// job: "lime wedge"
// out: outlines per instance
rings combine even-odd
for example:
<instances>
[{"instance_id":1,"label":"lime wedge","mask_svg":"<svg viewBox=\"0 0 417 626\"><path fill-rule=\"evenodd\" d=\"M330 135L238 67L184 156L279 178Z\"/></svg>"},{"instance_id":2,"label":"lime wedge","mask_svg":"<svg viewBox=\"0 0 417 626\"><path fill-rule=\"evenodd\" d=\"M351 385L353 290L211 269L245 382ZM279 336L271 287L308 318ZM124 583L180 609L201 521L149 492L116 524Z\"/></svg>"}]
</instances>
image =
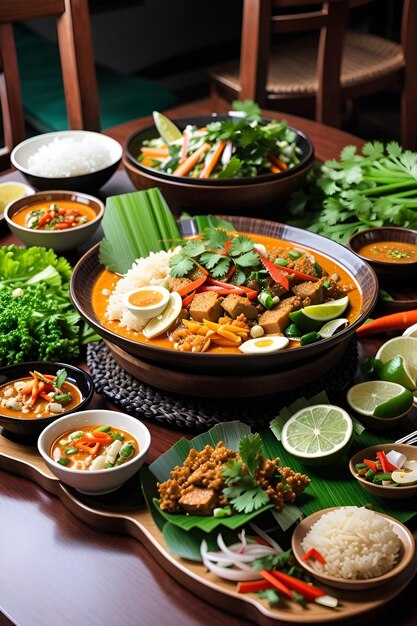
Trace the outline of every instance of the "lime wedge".
<instances>
[{"instance_id":1,"label":"lime wedge","mask_svg":"<svg viewBox=\"0 0 417 626\"><path fill-rule=\"evenodd\" d=\"M372 381L367 381L355 385L350 388L347 394L347 403L358 413L367 416L373 416L383 418L394 418L403 415L409 411L413 404L413 396L411 392L403 386L394 382Z\"/></svg>"},{"instance_id":2,"label":"lime wedge","mask_svg":"<svg viewBox=\"0 0 417 626\"><path fill-rule=\"evenodd\" d=\"M375 358L380 360L383 365L379 371L379 376L385 380L399 383L411 390L417 389L417 338L409 336L400 336L389 340L382 345L376 354ZM397 357L402 357L399 359L393 360Z\"/></svg>"},{"instance_id":3,"label":"lime wedge","mask_svg":"<svg viewBox=\"0 0 417 626\"><path fill-rule=\"evenodd\" d=\"M157 111L153 111L153 117L155 125L162 139L168 144L170 144L182 138L182 133L174 123L168 118Z\"/></svg>"},{"instance_id":4,"label":"lime wedge","mask_svg":"<svg viewBox=\"0 0 417 626\"><path fill-rule=\"evenodd\" d=\"M322 304L308 306L296 311L294 311L289 314L291 321L304 330L309 331L319 330L325 322L338 318L343 314L349 303L348 295L337 300L333 300Z\"/></svg>"},{"instance_id":5,"label":"lime wedge","mask_svg":"<svg viewBox=\"0 0 417 626\"><path fill-rule=\"evenodd\" d=\"M344 454L349 446L353 435L353 425L352 420L347 412L338 406L322 404L304 408L297 412L285 423L281 433L281 441L284 448L294 456L307 465L328 465Z\"/></svg>"},{"instance_id":6,"label":"lime wedge","mask_svg":"<svg viewBox=\"0 0 417 626\"><path fill-rule=\"evenodd\" d=\"M161 314L151 319L142 331L144 336L148 338L153 338L165 332L170 327L180 314L182 307L182 297L176 292L171 292L167 306Z\"/></svg>"}]
</instances>

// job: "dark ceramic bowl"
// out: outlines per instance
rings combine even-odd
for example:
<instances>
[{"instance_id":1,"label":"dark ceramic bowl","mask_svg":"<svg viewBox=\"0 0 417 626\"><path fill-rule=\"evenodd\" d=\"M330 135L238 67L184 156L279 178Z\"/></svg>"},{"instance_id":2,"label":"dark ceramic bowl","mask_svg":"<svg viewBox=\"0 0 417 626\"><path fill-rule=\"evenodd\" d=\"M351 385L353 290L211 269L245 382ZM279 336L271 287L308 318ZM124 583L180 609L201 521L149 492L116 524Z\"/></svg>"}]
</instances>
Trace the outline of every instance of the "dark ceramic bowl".
<instances>
[{"instance_id":1,"label":"dark ceramic bowl","mask_svg":"<svg viewBox=\"0 0 417 626\"><path fill-rule=\"evenodd\" d=\"M60 190L38 192L13 202L6 207L4 214L5 219L10 229L18 239L28 246L40 246L51 248L57 252L63 252L74 249L86 242L97 230L103 217L105 208L103 202L97 198L83 193ZM39 202L43 202L48 205L54 202L58 203L67 200L78 202L93 209L96 215L93 219L84 224L65 230L38 230L19 225L12 218L21 210Z\"/></svg>"},{"instance_id":2,"label":"dark ceramic bowl","mask_svg":"<svg viewBox=\"0 0 417 626\"><path fill-rule=\"evenodd\" d=\"M152 125L131 135L126 142L123 158L123 164L136 189L159 187L166 199L179 205L197 210L228 211L238 209L243 210L266 205L288 194L302 185L314 162L314 147L309 138L302 132L291 127L297 137L296 141L303 155L299 164L284 172L277 174L265 174L253 177L203 180L171 175L142 165L137 160L143 141L160 136L156 128ZM189 125L203 126L212 121L229 119L227 116L214 115L182 119L174 119L173 122L181 129Z\"/></svg>"},{"instance_id":3,"label":"dark ceramic bowl","mask_svg":"<svg viewBox=\"0 0 417 626\"><path fill-rule=\"evenodd\" d=\"M104 269L99 262L99 244L92 248L83 256L74 269L70 285L71 298L76 308L91 327L101 336L130 354L152 363L193 373L214 373L218 375L238 376L243 373L268 373L297 364L308 364L317 369L317 378L321 373L315 362L316 356L325 352L342 342L349 341L357 328L368 318L376 302L378 290L378 282L372 268L349 250L331 240L307 231L275 222L244 217L224 216L233 223L237 231L262 235L297 243L332 259L346 270L357 284L362 294L363 301L361 313L356 320L345 329L328 339L301 347L265 354L219 354L182 352L161 348L138 342L121 336L103 326L95 313L92 302L92 290L97 279Z\"/></svg>"},{"instance_id":4,"label":"dark ceramic bowl","mask_svg":"<svg viewBox=\"0 0 417 626\"><path fill-rule=\"evenodd\" d=\"M97 190L106 183L116 170L121 161L123 149L117 141L103 134L87 131L58 131L44 134L29 138L15 147L11 154L11 164L22 173L30 184L37 190L46 190L57 189L92 192ZM75 169L70 169L58 177L44 176L30 168L29 159L42 147L51 143L56 139L73 139L76 143L89 138L97 144L97 148L108 155L106 166L99 169L93 169L87 173L81 174L70 174Z\"/></svg>"},{"instance_id":5,"label":"dark ceramic bowl","mask_svg":"<svg viewBox=\"0 0 417 626\"><path fill-rule=\"evenodd\" d=\"M417 231L406 228L398 227L376 227L358 232L351 236L348 242L348 247L365 261L372 266L378 277L381 282L395 285L397 283L404 283L411 280L415 283L417 276L417 256L414 261L405 263L382 261L365 256L360 252L363 246L369 244L377 244L380 242L391 242L408 243L417 245Z\"/></svg>"},{"instance_id":6,"label":"dark ceramic bowl","mask_svg":"<svg viewBox=\"0 0 417 626\"><path fill-rule=\"evenodd\" d=\"M80 390L82 397L82 401L72 409L56 415L40 418L30 419L26 418L12 417L3 414L0 406L0 426L6 431L22 437L37 437L43 429L57 419L63 416L86 408L91 400L94 392L94 384L90 375L83 370L75 366L58 362L26 362L0 368L0 385L5 384L29 375L29 371L37 370L45 374L56 374L57 370L64 368L68 372L67 380L75 385Z\"/></svg>"}]
</instances>

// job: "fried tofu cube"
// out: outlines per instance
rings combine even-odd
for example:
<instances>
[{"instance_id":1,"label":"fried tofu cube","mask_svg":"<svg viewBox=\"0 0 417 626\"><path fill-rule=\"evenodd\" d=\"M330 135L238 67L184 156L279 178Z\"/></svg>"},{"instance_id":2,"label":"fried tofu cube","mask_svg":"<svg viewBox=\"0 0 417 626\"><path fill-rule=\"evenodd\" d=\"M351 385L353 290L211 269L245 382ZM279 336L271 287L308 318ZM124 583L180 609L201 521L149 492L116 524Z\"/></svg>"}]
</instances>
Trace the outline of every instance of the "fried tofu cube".
<instances>
[{"instance_id":1,"label":"fried tofu cube","mask_svg":"<svg viewBox=\"0 0 417 626\"><path fill-rule=\"evenodd\" d=\"M215 490L206 488L194 487L194 488L182 496L179 501L180 506L189 514L202 515L211 515L218 502L218 499Z\"/></svg>"}]
</instances>

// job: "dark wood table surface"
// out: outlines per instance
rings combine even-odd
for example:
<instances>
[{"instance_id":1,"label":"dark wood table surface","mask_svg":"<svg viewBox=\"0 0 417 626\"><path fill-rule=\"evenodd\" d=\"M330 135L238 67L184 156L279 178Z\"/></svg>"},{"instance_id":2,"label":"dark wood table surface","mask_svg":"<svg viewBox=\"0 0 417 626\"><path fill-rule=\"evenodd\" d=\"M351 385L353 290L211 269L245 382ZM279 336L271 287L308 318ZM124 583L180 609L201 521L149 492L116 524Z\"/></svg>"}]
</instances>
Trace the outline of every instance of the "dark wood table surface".
<instances>
[{"instance_id":1,"label":"dark wood table surface","mask_svg":"<svg viewBox=\"0 0 417 626\"><path fill-rule=\"evenodd\" d=\"M0 624L17 624L21 626L43 626L55 624L62 626L102 626L126 624L188 626L218 623L224 626L243 626L252 623L207 603L176 582L147 551L139 541L129 536L99 532L78 519L56 498L26 478L0 470ZM311 137L320 160L337 157L345 144L362 145L359 138L309 120L274 112L271 116L284 117ZM413 594L417 587L415 579L400 597L394 608L388 606L381 623L394 626L415 626L417 619ZM186 433L147 421L152 437L149 461L153 460ZM133 187L123 170L119 170L99 193L105 196L131 191ZM126 123L105 132L123 143L131 132L150 123L151 117ZM174 113L177 117L211 112L206 101L178 107ZM374 337L361 343L362 354L373 354L382 340ZM113 408L104 397L96 395L91 406ZM14 242L2 223L1 244ZM18 172L6 172L0 180L21 179Z\"/></svg>"}]
</instances>

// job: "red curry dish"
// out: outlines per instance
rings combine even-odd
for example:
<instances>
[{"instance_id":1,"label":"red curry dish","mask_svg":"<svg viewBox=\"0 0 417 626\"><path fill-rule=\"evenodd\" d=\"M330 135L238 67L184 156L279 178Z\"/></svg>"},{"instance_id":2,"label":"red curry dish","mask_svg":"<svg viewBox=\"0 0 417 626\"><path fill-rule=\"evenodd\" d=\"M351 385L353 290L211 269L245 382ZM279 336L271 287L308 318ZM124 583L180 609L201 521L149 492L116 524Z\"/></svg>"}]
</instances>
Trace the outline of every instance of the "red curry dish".
<instances>
[{"instance_id":1,"label":"red curry dish","mask_svg":"<svg viewBox=\"0 0 417 626\"><path fill-rule=\"evenodd\" d=\"M153 346L180 351L222 353L273 351L286 347L296 347L331 336L319 334L326 320L336 318L335 332L356 320L361 311L362 297L357 284L351 275L335 261L297 244L264 236L232 233L215 229L207 229L200 238L186 240L171 253L162 253L160 265L165 264L165 273L158 266L158 277L150 275L148 284L161 284L169 289L171 296L167 309L159 316L143 323L142 327L126 321L119 305L113 306L115 296L145 284L140 267L145 267L150 258L139 260L126 276L121 278L106 270L99 277L93 289L93 304L96 315L103 326L124 337Z\"/></svg>"}]
</instances>

